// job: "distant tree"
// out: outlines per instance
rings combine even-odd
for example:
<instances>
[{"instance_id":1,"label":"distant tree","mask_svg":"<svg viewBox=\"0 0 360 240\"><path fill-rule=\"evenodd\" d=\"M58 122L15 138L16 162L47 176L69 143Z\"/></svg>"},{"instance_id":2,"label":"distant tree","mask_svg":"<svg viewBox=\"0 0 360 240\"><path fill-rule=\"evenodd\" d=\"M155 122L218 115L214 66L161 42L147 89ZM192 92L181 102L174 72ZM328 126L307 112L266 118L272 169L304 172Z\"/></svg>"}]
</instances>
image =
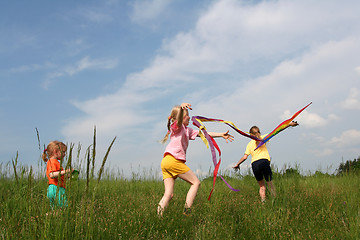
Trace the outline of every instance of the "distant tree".
<instances>
[{"instance_id":1,"label":"distant tree","mask_svg":"<svg viewBox=\"0 0 360 240\"><path fill-rule=\"evenodd\" d=\"M312 176L317 177L324 177L324 176L326 177L333 176L328 173L324 173L320 171L317 170Z\"/></svg>"},{"instance_id":2,"label":"distant tree","mask_svg":"<svg viewBox=\"0 0 360 240\"><path fill-rule=\"evenodd\" d=\"M296 177L301 176L301 175L298 169L296 168L291 168L291 167L287 169L283 172L283 176L290 177Z\"/></svg>"},{"instance_id":3,"label":"distant tree","mask_svg":"<svg viewBox=\"0 0 360 240\"><path fill-rule=\"evenodd\" d=\"M339 175L348 173L352 172L353 173L360 173L360 155L358 158L353 160L354 161L348 160L344 163L342 163L340 164L338 169L337 170L337 174Z\"/></svg>"}]
</instances>

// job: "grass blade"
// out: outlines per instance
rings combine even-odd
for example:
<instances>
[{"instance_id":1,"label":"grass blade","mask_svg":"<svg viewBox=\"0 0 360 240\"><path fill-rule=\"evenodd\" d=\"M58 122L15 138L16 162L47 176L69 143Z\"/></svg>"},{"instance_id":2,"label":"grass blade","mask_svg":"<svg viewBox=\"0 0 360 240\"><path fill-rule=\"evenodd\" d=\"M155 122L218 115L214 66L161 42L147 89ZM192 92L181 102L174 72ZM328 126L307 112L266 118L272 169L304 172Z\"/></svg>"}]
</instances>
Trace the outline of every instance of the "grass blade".
<instances>
[{"instance_id":1,"label":"grass blade","mask_svg":"<svg viewBox=\"0 0 360 240\"><path fill-rule=\"evenodd\" d=\"M115 136L109 147L106 153L102 162L101 168L100 168L98 176L98 184L101 178L101 176L103 172L104 167L110 151L116 139L116 138Z\"/></svg>"}]
</instances>

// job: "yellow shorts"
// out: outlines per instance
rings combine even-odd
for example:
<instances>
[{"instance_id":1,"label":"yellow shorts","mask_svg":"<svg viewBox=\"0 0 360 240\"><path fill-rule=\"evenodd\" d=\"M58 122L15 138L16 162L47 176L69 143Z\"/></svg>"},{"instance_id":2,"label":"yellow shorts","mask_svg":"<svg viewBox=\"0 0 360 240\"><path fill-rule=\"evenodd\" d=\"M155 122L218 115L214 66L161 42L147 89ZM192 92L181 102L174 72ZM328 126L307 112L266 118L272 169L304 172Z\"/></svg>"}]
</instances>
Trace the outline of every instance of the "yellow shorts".
<instances>
[{"instance_id":1,"label":"yellow shorts","mask_svg":"<svg viewBox=\"0 0 360 240\"><path fill-rule=\"evenodd\" d=\"M177 175L188 172L190 169L185 163L184 161L179 160L175 159L172 155L168 154L166 154L163 159L161 163L161 167L163 176L163 179L170 178L175 178L178 176Z\"/></svg>"}]
</instances>

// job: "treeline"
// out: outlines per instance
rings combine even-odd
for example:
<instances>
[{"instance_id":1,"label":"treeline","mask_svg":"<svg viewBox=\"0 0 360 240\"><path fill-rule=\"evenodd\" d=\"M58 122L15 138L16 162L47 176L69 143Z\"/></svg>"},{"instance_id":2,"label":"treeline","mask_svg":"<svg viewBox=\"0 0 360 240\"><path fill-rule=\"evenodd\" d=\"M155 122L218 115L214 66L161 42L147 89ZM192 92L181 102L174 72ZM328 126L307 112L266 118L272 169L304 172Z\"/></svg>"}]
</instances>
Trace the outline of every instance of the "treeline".
<instances>
[{"instance_id":1,"label":"treeline","mask_svg":"<svg viewBox=\"0 0 360 240\"><path fill-rule=\"evenodd\" d=\"M347 161L340 164L338 169L337 170L337 175L339 175L351 173L356 173L356 174L360 173L360 155L358 158L351 161L352 160L347 160Z\"/></svg>"},{"instance_id":2,"label":"treeline","mask_svg":"<svg viewBox=\"0 0 360 240\"><path fill-rule=\"evenodd\" d=\"M349 174L359 174L360 172L360 156L356 159L352 160L348 160L345 162L340 163L339 167L337 168L335 173L332 175L342 176L340 175ZM294 167L290 167L277 173L278 175L285 176L301 176L300 172L298 167L292 168ZM331 175L327 173L326 174L319 171L315 171L314 175Z\"/></svg>"}]
</instances>

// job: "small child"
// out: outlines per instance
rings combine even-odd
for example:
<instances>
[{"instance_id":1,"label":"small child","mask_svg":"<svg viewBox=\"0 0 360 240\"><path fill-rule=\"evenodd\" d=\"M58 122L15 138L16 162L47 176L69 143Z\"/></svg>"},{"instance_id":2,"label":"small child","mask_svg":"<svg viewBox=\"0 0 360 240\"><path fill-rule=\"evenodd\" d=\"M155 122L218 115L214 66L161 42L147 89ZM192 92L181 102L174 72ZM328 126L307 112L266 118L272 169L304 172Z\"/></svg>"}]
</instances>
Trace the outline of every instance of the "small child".
<instances>
[{"instance_id":1,"label":"small child","mask_svg":"<svg viewBox=\"0 0 360 240\"><path fill-rule=\"evenodd\" d=\"M262 146L255 150L259 143L255 140L251 140L247 145L245 152L243 156L233 168L235 169L239 169L240 164L244 162L250 154L252 156L251 163L252 169L255 177L259 185L259 193L262 203L265 202L266 194L266 189L265 180L270 189L271 194L275 197L276 193L275 187L272 182L272 171L270 165L270 161L271 161L269 153L266 144L263 144ZM267 135L261 135L260 130L257 126L252 126L249 131L250 135L257 137L258 139L262 139ZM298 122L292 121L287 127L291 126L292 127L298 126Z\"/></svg>"},{"instance_id":2,"label":"small child","mask_svg":"<svg viewBox=\"0 0 360 240\"><path fill-rule=\"evenodd\" d=\"M189 140L193 140L199 135L199 131L188 127L190 118L189 116L188 109L192 110L190 103L184 103L180 106L175 106L172 110L170 115L168 118L168 125L167 123L168 132L162 142L165 143L170 135L170 143L167 145L161 165L165 190L164 194L159 204L157 211L160 216L162 216L164 210L168 205L173 196L175 180L178 176L179 177L191 185L186 198L184 214L189 216L191 207L195 198L200 185L200 181L191 169L185 164L186 160L186 152L189 144ZM233 138L228 131L223 133L213 133L209 132L209 135L213 137L222 137L227 141L233 141Z\"/></svg>"},{"instance_id":3,"label":"small child","mask_svg":"<svg viewBox=\"0 0 360 240\"><path fill-rule=\"evenodd\" d=\"M67 200L65 192L65 175L71 173L74 169L70 169L64 170L60 165L59 159L60 160L64 158L67 150L67 146L63 143L58 141L53 141L49 143L42 156L43 161L46 162L46 175L48 179L48 183L49 185L47 191L47 196L50 201L50 205L53 210L56 207L67 207Z\"/></svg>"}]
</instances>

